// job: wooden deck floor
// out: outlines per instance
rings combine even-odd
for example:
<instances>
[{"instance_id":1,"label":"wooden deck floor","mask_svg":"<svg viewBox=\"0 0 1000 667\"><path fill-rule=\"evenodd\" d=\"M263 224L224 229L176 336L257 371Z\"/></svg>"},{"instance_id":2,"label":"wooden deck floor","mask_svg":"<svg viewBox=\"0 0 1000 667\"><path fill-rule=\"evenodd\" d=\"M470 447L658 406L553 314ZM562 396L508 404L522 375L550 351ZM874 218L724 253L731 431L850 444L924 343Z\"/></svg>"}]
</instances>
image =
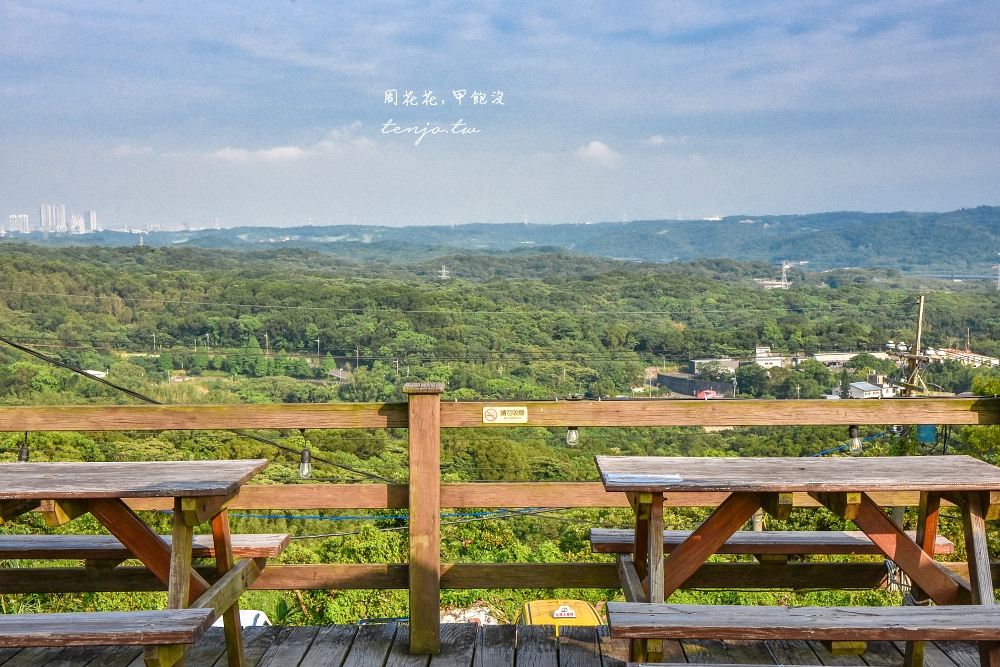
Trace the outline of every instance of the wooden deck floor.
<instances>
[{"instance_id":1,"label":"wooden deck floor","mask_svg":"<svg viewBox=\"0 0 1000 667\"><path fill-rule=\"evenodd\" d=\"M557 639L551 626L478 626L471 624L447 624L442 627L443 653L432 657L408 655L408 627L392 623L360 626L282 627L249 628L244 631L247 667L623 667L627 656L627 643L606 637L605 628L565 628ZM902 666L902 645L872 641L865 656L833 656L818 643L798 641L728 641L665 641L665 661L683 663L852 666L891 667ZM74 647L66 648L0 649L0 667L142 667L141 649L129 647ZM925 667L979 667L978 649L973 643L941 642L926 645ZM187 654L184 667L226 667L225 649L222 629L212 628Z\"/></svg>"}]
</instances>

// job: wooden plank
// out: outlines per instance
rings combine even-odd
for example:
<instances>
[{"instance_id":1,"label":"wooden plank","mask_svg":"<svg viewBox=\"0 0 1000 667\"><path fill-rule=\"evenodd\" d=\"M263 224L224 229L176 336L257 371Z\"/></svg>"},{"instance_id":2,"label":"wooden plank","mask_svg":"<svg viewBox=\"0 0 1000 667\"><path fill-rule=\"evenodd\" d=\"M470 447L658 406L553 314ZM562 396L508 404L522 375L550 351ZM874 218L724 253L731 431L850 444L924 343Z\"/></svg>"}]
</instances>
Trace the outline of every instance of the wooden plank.
<instances>
[{"instance_id":1,"label":"wooden plank","mask_svg":"<svg viewBox=\"0 0 1000 667\"><path fill-rule=\"evenodd\" d=\"M762 509L775 519L782 520L787 520L790 516L794 503L794 494L789 492L783 492L779 493L766 493L761 495L761 499Z\"/></svg>"},{"instance_id":2,"label":"wooden plank","mask_svg":"<svg viewBox=\"0 0 1000 667\"><path fill-rule=\"evenodd\" d=\"M190 546L192 539L192 527L187 524L181 511L181 498L176 498L172 520L173 531L171 540L167 608L178 609L186 608L190 601L190 588L192 569L192 550Z\"/></svg>"},{"instance_id":3,"label":"wooden plank","mask_svg":"<svg viewBox=\"0 0 1000 667\"><path fill-rule=\"evenodd\" d=\"M774 664L774 659L764 642L753 641L727 640L723 642L725 649L729 656L730 662L738 664L763 664L767 665Z\"/></svg>"},{"instance_id":4,"label":"wooden plank","mask_svg":"<svg viewBox=\"0 0 1000 667\"><path fill-rule=\"evenodd\" d=\"M774 661L781 665L821 665L821 662L807 642L800 640L768 640L765 644Z\"/></svg>"},{"instance_id":5,"label":"wooden plank","mask_svg":"<svg viewBox=\"0 0 1000 667\"><path fill-rule=\"evenodd\" d=\"M580 626L561 626L558 639L558 667L602 667L601 656L596 627Z\"/></svg>"},{"instance_id":6,"label":"wooden plank","mask_svg":"<svg viewBox=\"0 0 1000 667\"><path fill-rule=\"evenodd\" d=\"M10 667L42 667L57 658L57 656L66 649L60 647L50 648L25 648L4 664Z\"/></svg>"},{"instance_id":7,"label":"wooden plank","mask_svg":"<svg viewBox=\"0 0 1000 667\"><path fill-rule=\"evenodd\" d=\"M643 586L646 593L646 597L649 602L655 603L664 602L664 555L662 541L654 537L663 534L663 495L659 493L653 493L651 500L649 514L648 531L646 539L648 554L646 559L648 575L643 581Z\"/></svg>"},{"instance_id":8,"label":"wooden plank","mask_svg":"<svg viewBox=\"0 0 1000 667\"><path fill-rule=\"evenodd\" d=\"M484 406L528 406L528 424L532 426L681 426L824 425L933 423L938 424L1000 424L1000 401L993 398L937 398L887 399L876 401L833 401L819 400L773 401L740 399L707 401L690 399L638 399L607 401L486 401L447 403L442 404L442 428L483 427L482 410Z\"/></svg>"},{"instance_id":9,"label":"wooden plank","mask_svg":"<svg viewBox=\"0 0 1000 667\"><path fill-rule=\"evenodd\" d=\"M519 625L517 629L517 642L515 664L519 667L558 667L557 654L557 641L554 625Z\"/></svg>"},{"instance_id":10,"label":"wooden plank","mask_svg":"<svg viewBox=\"0 0 1000 667\"><path fill-rule=\"evenodd\" d=\"M431 657L426 654L411 654L409 648L409 628L407 624L398 624L396 631L388 657L384 667L426 667Z\"/></svg>"},{"instance_id":11,"label":"wooden plank","mask_svg":"<svg viewBox=\"0 0 1000 667\"><path fill-rule=\"evenodd\" d=\"M633 602L649 602L643 589L642 584L636 571L630 555L626 554L619 554L616 559L619 584L623 591L626 601Z\"/></svg>"},{"instance_id":12,"label":"wooden plank","mask_svg":"<svg viewBox=\"0 0 1000 667\"><path fill-rule=\"evenodd\" d=\"M822 664L827 667L864 667L865 664L859 655L833 655L820 641L808 641L807 643L817 656Z\"/></svg>"},{"instance_id":13,"label":"wooden plank","mask_svg":"<svg viewBox=\"0 0 1000 667\"><path fill-rule=\"evenodd\" d=\"M341 667L351 647L358 630L357 626L341 626L324 626L319 629L308 651L300 663L298 667Z\"/></svg>"},{"instance_id":14,"label":"wooden plank","mask_svg":"<svg viewBox=\"0 0 1000 667\"><path fill-rule=\"evenodd\" d=\"M281 627L271 644L258 663L259 667L294 667L298 665L309 649L315 638L319 628L314 626L312 627Z\"/></svg>"},{"instance_id":15,"label":"wooden plank","mask_svg":"<svg viewBox=\"0 0 1000 667\"><path fill-rule=\"evenodd\" d=\"M753 458L679 457L631 457L597 456L595 459L606 490L629 492L661 491L667 494L678 492L804 492L849 493L880 491L979 491L1000 490L1000 468L968 456L926 457L782 457Z\"/></svg>"},{"instance_id":16,"label":"wooden plank","mask_svg":"<svg viewBox=\"0 0 1000 667\"><path fill-rule=\"evenodd\" d=\"M231 545L230 528L227 511L223 510L212 517L211 524L216 563L216 571L220 578L209 590L202 594L196 602L196 606L211 606L224 621L228 663L230 667L244 667L245 658L238 601L239 597L259 574L259 568L253 560L248 559L242 562L240 567L234 569L234 561Z\"/></svg>"},{"instance_id":17,"label":"wooden plank","mask_svg":"<svg viewBox=\"0 0 1000 667\"><path fill-rule=\"evenodd\" d=\"M943 641L941 642L935 642L941 651L953 662L959 667L979 667L980 663L980 657L977 645L973 642L955 641Z\"/></svg>"},{"instance_id":18,"label":"wooden plank","mask_svg":"<svg viewBox=\"0 0 1000 667\"><path fill-rule=\"evenodd\" d=\"M699 664L730 664L730 660L724 644L721 640L703 639L682 639L678 641L682 647L684 655L688 663Z\"/></svg>"},{"instance_id":19,"label":"wooden plank","mask_svg":"<svg viewBox=\"0 0 1000 667\"><path fill-rule=\"evenodd\" d=\"M861 531L737 531L719 549L719 554L766 554L789 555L822 554L864 554L881 555L882 551ZM630 553L633 546L633 535L631 529L591 528L590 539L593 553ZM690 536L693 531L681 530L664 530L663 535L663 551L669 553ZM949 555L954 553L954 543L942 536L935 536L935 554ZM914 531L905 531L912 539L916 535Z\"/></svg>"},{"instance_id":20,"label":"wooden plank","mask_svg":"<svg viewBox=\"0 0 1000 667\"><path fill-rule=\"evenodd\" d=\"M267 459L251 460L160 461L146 462L57 462L35 463L0 463L0 499L28 500L120 498L135 497L161 497L226 496L235 492L243 484L267 466Z\"/></svg>"},{"instance_id":21,"label":"wooden plank","mask_svg":"<svg viewBox=\"0 0 1000 667\"><path fill-rule=\"evenodd\" d=\"M849 520L854 520L860 507L861 499L861 493L851 492L810 492L809 495L819 502L836 515L842 519Z\"/></svg>"},{"instance_id":22,"label":"wooden plank","mask_svg":"<svg viewBox=\"0 0 1000 667\"><path fill-rule=\"evenodd\" d=\"M506 482L502 483L441 483L442 508L474 508L629 507L625 493L605 491L601 482ZM408 507L408 485L404 484L324 484L252 485L242 487L239 496L230 503L229 509L403 509ZM664 507L716 507L728 497L729 492L677 492L666 495ZM873 492L869 494L880 506L917 506L920 491L904 491ZM173 500L165 498L129 498L127 502L134 510L170 510ZM805 492L793 493L794 507L811 508L822 506Z\"/></svg>"},{"instance_id":23,"label":"wooden plank","mask_svg":"<svg viewBox=\"0 0 1000 667\"><path fill-rule=\"evenodd\" d=\"M517 626L511 625L484 625L480 630L477 636L477 643L473 663L475 667L513 667L515 653Z\"/></svg>"},{"instance_id":24,"label":"wooden plank","mask_svg":"<svg viewBox=\"0 0 1000 667\"><path fill-rule=\"evenodd\" d=\"M216 430L221 429L300 429L407 428L406 404L356 403L327 403L321 404L192 405L80 406L8 407L0 408L0 432L47 431Z\"/></svg>"},{"instance_id":25,"label":"wooden plank","mask_svg":"<svg viewBox=\"0 0 1000 667\"><path fill-rule=\"evenodd\" d=\"M854 521L883 552L892 560L933 600L939 604L959 604L962 600L962 589L956 579L949 577L947 571L940 567L931 556L922 550L876 505L863 493L861 503ZM909 457L896 457L904 460Z\"/></svg>"},{"instance_id":26,"label":"wooden plank","mask_svg":"<svg viewBox=\"0 0 1000 667\"><path fill-rule=\"evenodd\" d=\"M169 583L169 576L171 557L171 549L131 510L119 498L95 498L90 501L91 514L97 519L158 578L165 583ZM209 587L206 581L196 572L191 572L190 594L197 597L204 593Z\"/></svg>"},{"instance_id":27,"label":"wooden plank","mask_svg":"<svg viewBox=\"0 0 1000 667\"><path fill-rule=\"evenodd\" d=\"M105 647L99 646L78 646L74 647L70 647L60 652L56 658L47 664L46 667L85 667L105 650Z\"/></svg>"},{"instance_id":28,"label":"wooden plank","mask_svg":"<svg viewBox=\"0 0 1000 667\"><path fill-rule=\"evenodd\" d=\"M199 526L215 516L225 508L239 493L238 489L225 496L193 497L181 498L181 509L185 522L192 527Z\"/></svg>"},{"instance_id":29,"label":"wooden plank","mask_svg":"<svg viewBox=\"0 0 1000 667\"><path fill-rule=\"evenodd\" d=\"M408 395L409 417L409 579L410 649L412 653L437 654L440 650L440 590L441 586L440 551L440 423L441 410L440 394L444 389L444 383L407 383L402 390Z\"/></svg>"},{"instance_id":30,"label":"wooden plank","mask_svg":"<svg viewBox=\"0 0 1000 667\"><path fill-rule=\"evenodd\" d=\"M246 667L256 667L273 642L281 628L277 626L268 626L266 627L250 627L243 630L242 644L244 649L243 655ZM215 663L215 667L222 667L229 663L228 652L224 652Z\"/></svg>"},{"instance_id":31,"label":"wooden plank","mask_svg":"<svg viewBox=\"0 0 1000 667\"><path fill-rule=\"evenodd\" d=\"M991 572L985 523L985 511L982 505L982 494L973 492L965 494L965 501L962 506L963 528L965 538L970 578L970 585L973 604L995 607L996 603ZM1000 667L1000 641L979 641L979 648L981 667Z\"/></svg>"},{"instance_id":32,"label":"wooden plank","mask_svg":"<svg viewBox=\"0 0 1000 667\"><path fill-rule=\"evenodd\" d=\"M442 625L440 634L441 640L441 646L440 653L430 657L430 667L471 667L473 659L479 625L472 623L449 623Z\"/></svg>"},{"instance_id":33,"label":"wooden plank","mask_svg":"<svg viewBox=\"0 0 1000 667\"><path fill-rule=\"evenodd\" d=\"M673 550L663 563L664 574L663 599L667 598L674 592L737 530L760 508L760 493L733 493L694 532L684 543Z\"/></svg>"},{"instance_id":34,"label":"wooden plank","mask_svg":"<svg viewBox=\"0 0 1000 667\"><path fill-rule=\"evenodd\" d=\"M184 657L184 667L212 667L224 653L225 649L224 633L222 628L210 627L196 643L189 648ZM138 665L133 663L130 667L143 667L141 653L138 657Z\"/></svg>"},{"instance_id":35,"label":"wooden plank","mask_svg":"<svg viewBox=\"0 0 1000 667\"><path fill-rule=\"evenodd\" d=\"M66 499L67 500L42 500L39 508L47 527L58 527L70 522L74 519L85 514L89 511L88 505L86 501Z\"/></svg>"},{"instance_id":36,"label":"wooden plank","mask_svg":"<svg viewBox=\"0 0 1000 667\"><path fill-rule=\"evenodd\" d=\"M602 625L598 627L598 632L602 661L602 667L625 667L629 659L630 648L630 644L629 640L620 638L611 638L607 625ZM680 646L679 642L672 642L676 644L676 649L680 651L683 657L683 651Z\"/></svg>"},{"instance_id":37,"label":"wooden plank","mask_svg":"<svg viewBox=\"0 0 1000 667\"><path fill-rule=\"evenodd\" d=\"M995 606L877 607L754 607L752 626L747 623L747 607L718 605L661 605L611 602L607 606L610 629L613 636L640 638L648 637L724 639L778 639L887 641L926 640L967 640L992 639L1000 629L1000 609Z\"/></svg>"},{"instance_id":38,"label":"wooden plank","mask_svg":"<svg viewBox=\"0 0 1000 667\"><path fill-rule=\"evenodd\" d=\"M136 557L112 535L47 534L41 535L26 535L4 534L0 536L0 559L78 559L123 560ZM291 541L288 534L243 534L232 536L233 557L248 558L273 558L279 556ZM214 558L215 553L212 535L194 535L192 543L192 558ZM166 544L171 545L171 535L160 535Z\"/></svg>"},{"instance_id":39,"label":"wooden plank","mask_svg":"<svg viewBox=\"0 0 1000 667\"><path fill-rule=\"evenodd\" d=\"M104 650L90 662L87 663L87 667L127 667L137 658L141 657L143 650L137 647L123 646L113 646L102 649ZM198 667L189 662L189 667Z\"/></svg>"},{"instance_id":40,"label":"wooden plank","mask_svg":"<svg viewBox=\"0 0 1000 667\"><path fill-rule=\"evenodd\" d=\"M214 620L214 614L209 610L184 610L113 612L86 612L39 614L0 614L0 647L88 646L166 644L191 644L201 636Z\"/></svg>"},{"instance_id":41,"label":"wooden plank","mask_svg":"<svg viewBox=\"0 0 1000 667\"><path fill-rule=\"evenodd\" d=\"M876 641L867 643L867 649L861 657L865 663L870 667L902 667L903 663L903 656L891 642Z\"/></svg>"},{"instance_id":42,"label":"wooden plank","mask_svg":"<svg viewBox=\"0 0 1000 667\"><path fill-rule=\"evenodd\" d=\"M343 667L383 667L391 647L396 630L396 623L389 623L385 624L369 624L361 626L358 630L343 664ZM307 658L311 657L307 653Z\"/></svg>"}]
</instances>

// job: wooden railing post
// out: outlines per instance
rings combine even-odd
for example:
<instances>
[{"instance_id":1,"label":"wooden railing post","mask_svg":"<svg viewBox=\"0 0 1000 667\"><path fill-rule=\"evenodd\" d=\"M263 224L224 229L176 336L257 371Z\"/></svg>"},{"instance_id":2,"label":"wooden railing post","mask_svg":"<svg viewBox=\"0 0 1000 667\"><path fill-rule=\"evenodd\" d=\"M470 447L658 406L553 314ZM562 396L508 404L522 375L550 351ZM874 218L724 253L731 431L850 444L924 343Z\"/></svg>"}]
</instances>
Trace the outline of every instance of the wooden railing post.
<instances>
[{"instance_id":1,"label":"wooden railing post","mask_svg":"<svg viewBox=\"0 0 1000 667\"><path fill-rule=\"evenodd\" d=\"M444 383L406 383L402 390L408 397L409 470L409 638L411 654L436 654L440 652L440 396L444 389Z\"/></svg>"}]
</instances>

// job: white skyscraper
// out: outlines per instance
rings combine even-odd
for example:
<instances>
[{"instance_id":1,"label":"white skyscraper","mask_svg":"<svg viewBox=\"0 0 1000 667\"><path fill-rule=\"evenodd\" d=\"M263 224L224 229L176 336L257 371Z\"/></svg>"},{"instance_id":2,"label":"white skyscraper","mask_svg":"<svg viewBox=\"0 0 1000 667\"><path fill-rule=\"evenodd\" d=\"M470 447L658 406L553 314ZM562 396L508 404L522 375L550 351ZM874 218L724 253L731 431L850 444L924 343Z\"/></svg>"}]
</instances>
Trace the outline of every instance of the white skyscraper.
<instances>
[{"instance_id":1,"label":"white skyscraper","mask_svg":"<svg viewBox=\"0 0 1000 667\"><path fill-rule=\"evenodd\" d=\"M30 230L30 219L28 215L24 214L13 214L9 216L7 231L12 232L28 233Z\"/></svg>"},{"instance_id":2,"label":"white skyscraper","mask_svg":"<svg viewBox=\"0 0 1000 667\"><path fill-rule=\"evenodd\" d=\"M41 225L40 229L45 232L63 233L67 232L65 205L60 204L58 205L41 205L40 209Z\"/></svg>"},{"instance_id":3,"label":"white skyscraper","mask_svg":"<svg viewBox=\"0 0 1000 667\"><path fill-rule=\"evenodd\" d=\"M81 234L85 232L84 225L84 220L83 215L71 214L69 230L72 234Z\"/></svg>"},{"instance_id":4,"label":"white skyscraper","mask_svg":"<svg viewBox=\"0 0 1000 667\"><path fill-rule=\"evenodd\" d=\"M97 231L97 218L96 211L89 211L87 215L86 227L85 231L89 233Z\"/></svg>"}]
</instances>

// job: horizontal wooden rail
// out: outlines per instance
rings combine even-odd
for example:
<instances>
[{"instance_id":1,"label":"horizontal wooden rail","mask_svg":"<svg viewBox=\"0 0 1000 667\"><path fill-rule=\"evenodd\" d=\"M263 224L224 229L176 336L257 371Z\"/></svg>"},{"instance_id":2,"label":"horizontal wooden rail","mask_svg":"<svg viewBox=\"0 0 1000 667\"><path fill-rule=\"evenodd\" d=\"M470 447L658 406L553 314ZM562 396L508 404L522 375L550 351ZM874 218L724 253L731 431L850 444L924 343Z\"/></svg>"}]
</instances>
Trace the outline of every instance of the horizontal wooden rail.
<instances>
[{"instance_id":1,"label":"horizontal wooden rail","mask_svg":"<svg viewBox=\"0 0 1000 667\"><path fill-rule=\"evenodd\" d=\"M736 563L705 563L681 588L730 589L820 589L864 590L881 588L885 585L886 567L880 562L832 562L776 564ZM620 588L615 563L441 563L441 587L447 589L492 589ZM115 592L166 590L164 585L144 567L120 567L112 569L65 568L0 568L0 593ZM267 566L249 588L260 590L406 589L410 583L407 564L331 564L285 565L272 564ZM963 578L968 578L967 563L940 563ZM199 566L198 571L211 582L216 576L214 566ZM992 563L994 580L1000 577L1000 563Z\"/></svg>"},{"instance_id":2,"label":"horizontal wooden rail","mask_svg":"<svg viewBox=\"0 0 1000 667\"><path fill-rule=\"evenodd\" d=\"M528 426L703 426L899 424L1000 424L1000 398L897 398L881 400L727 400L649 399L610 401L571 401L441 402L441 427L446 428L483 427L483 407L528 406ZM326 404L77 406L0 407L0 431L79 431L257 429L287 429L406 428L409 420L405 403L334 403Z\"/></svg>"},{"instance_id":3,"label":"horizontal wooden rail","mask_svg":"<svg viewBox=\"0 0 1000 667\"><path fill-rule=\"evenodd\" d=\"M406 403L331 403L325 404L200 405L77 406L40 406L0 408L0 431L84 431L262 429L297 429L406 428L408 423Z\"/></svg>"},{"instance_id":4,"label":"horizontal wooden rail","mask_svg":"<svg viewBox=\"0 0 1000 667\"><path fill-rule=\"evenodd\" d=\"M441 403L441 424L443 428L483 426L483 407L527 406L529 426L737 426L768 425L778 426L876 424L1000 424L1000 398L896 398L880 400L770 400L738 399L734 400L650 399L607 401L586 400L582 401L448 402Z\"/></svg>"},{"instance_id":5,"label":"horizontal wooden rail","mask_svg":"<svg viewBox=\"0 0 1000 667\"><path fill-rule=\"evenodd\" d=\"M600 482L510 482L506 483L445 483L441 485L441 508L586 508L629 507L625 493L607 493ZM362 484L295 484L291 485L252 485L243 487L239 496L227 506L232 510L402 509L408 508L408 485ZM728 493L673 493L666 496L664 505L670 507L716 507L727 497ZM919 492L906 491L890 492L875 492L870 495L877 504L885 507L919 505ZM136 498L125 501L135 510L172 510L172 499ZM805 493L794 493L794 507L820 507L819 503Z\"/></svg>"}]
</instances>

